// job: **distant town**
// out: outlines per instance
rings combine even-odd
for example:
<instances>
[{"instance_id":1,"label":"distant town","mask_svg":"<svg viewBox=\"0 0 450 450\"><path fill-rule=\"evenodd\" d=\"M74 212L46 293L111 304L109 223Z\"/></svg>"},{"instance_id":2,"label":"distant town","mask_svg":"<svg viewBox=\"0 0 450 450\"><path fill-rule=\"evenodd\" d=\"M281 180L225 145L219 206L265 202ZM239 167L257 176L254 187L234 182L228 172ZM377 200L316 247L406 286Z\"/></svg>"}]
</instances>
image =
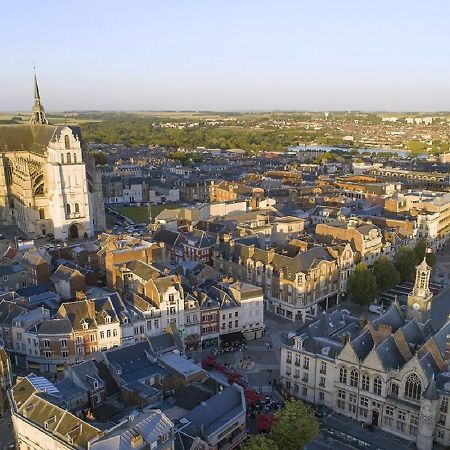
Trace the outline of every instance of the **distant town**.
<instances>
[{"instance_id":1,"label":"distant town","mask_svg":"<svg viewBox=\"0 0 450 450\"><path fill-rule=\"evenodd\" d=\"M33 112L2 116L0 127L0 334L1 448L102 450L107 449L209 450L248 449L444 449L450 447L450 245L450 143L448 114L314 113L85 113L47 114L35 76Z\"/></svg>"}]
</instances>

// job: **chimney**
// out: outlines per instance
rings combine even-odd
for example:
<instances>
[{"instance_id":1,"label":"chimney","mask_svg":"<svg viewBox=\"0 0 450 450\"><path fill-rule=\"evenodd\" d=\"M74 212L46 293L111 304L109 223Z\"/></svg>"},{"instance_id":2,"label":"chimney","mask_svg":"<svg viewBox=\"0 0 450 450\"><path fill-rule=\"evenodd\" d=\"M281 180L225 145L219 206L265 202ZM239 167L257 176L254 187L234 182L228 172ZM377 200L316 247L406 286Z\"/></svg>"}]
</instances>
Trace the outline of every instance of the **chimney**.
<instances>
[{"instance_id":1,"label":"chimney","mask_svg":"<svg viewBox=\"0 0 450 450\"><path fill-rule=\"evenodd\" d=\"M143 438L141 434L138 434L131 437L131 446L133 449L141 447L143 444Z\"/></svg>"}]
</instances>

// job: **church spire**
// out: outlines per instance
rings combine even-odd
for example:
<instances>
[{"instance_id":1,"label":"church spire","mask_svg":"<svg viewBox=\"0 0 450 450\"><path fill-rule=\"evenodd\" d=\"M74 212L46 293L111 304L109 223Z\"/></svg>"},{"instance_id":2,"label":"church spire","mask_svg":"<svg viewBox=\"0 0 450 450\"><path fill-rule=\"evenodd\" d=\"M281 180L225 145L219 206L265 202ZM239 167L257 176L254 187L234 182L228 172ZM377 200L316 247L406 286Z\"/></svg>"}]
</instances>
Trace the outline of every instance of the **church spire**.
<instances>
[{"instance_id":1,"label":"church spire","mask_svg":"<svg viewBox=\"0 0 450 450\"><path fill-rule=\"evenodd\" d=\"M41 103L40 96L39 88L36 73L35 71L34 78L34 102L31 119L31 124L35 125L44 124L48 124L48 121L46 117L44 108Z\"/></svg>"}]
</instances>

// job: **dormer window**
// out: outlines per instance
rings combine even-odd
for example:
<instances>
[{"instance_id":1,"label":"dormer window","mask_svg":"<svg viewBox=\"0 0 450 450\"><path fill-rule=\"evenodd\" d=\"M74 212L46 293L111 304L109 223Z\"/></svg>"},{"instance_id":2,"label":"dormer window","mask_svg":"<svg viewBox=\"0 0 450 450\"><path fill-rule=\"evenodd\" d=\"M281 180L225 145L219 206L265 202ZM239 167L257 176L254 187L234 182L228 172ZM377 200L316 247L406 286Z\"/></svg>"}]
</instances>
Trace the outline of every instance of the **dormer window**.
<instances>
[{"instance_id":1,"label":"dormer window","mask_svg":"<svg viewBox=\"0 0 450 450\"><path fill-rule=\"evenodd\" d=\"M107 324L111 323L111 318L109 315L105 317L105 321Z\"/></svg>"},{"instance_id":2,"label":"dormer window","mask_svg":"<svg viewBox=\"0 0 450 450\"><path fill-rule=\"evenodd\" d=\"M84 321L81 323L82 327L83 330L87 330L88 328L88 323L85 321Z\"/></svg>"},{"instance_id":3,"label":"dormer window","mask_svg":"<svg viewBox=\"0 0 450 450\"><path fill-rule=\"evenodd\" d=\"M69 135L65 135L64 137L65 149L70 149L70 139Z\"/></svg>"}]
</instances>

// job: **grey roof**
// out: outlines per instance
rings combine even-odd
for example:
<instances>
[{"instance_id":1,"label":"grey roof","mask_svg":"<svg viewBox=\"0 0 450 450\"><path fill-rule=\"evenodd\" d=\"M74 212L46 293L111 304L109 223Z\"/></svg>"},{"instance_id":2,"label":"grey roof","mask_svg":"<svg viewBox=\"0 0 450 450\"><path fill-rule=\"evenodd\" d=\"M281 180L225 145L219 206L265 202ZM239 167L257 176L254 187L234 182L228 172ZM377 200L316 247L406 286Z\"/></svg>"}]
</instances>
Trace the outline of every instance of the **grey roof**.
<instances>
[{"instance_id":1,"label":"grey roof","mask_svg":"<svg viewBox=\"0 0 450 450\"><path fill-rule=\"evenodd\" d=\"M224 427L241 414L245 414L245 405L242 404L242 396L240 390L234 386L229 386L220 392L196 407L183 417L191 423L184 428L184 431L194 436L198 435L202 435L202 426L206 435L210 436L217 432L220 428Z\"/></svg>"},{"instance_id":2,"label":"grey roof","mask_svg":"<svg viewBox=\"0 0 450 450\"><path fill-rule=\"evenodd\" d=\"M365 359L374 346L374 342L372 336L368 330L366 330L360 334L352 341L352 345L356 354L361 361Z\"/></svg>"},{"instance_id":3,"label":"grey roof","mask_svg":"<svg viewBox=\"0 0 450 450\"><path fill-rule=\"evenodd\" d=\"M434 401L439 399L439 396L437 390L436 383L434 375L433 375L425 391L422 395L422 397L428 400Z\"/></svg>"},{"instance_id":4,"label":"grey roof","mask_svg":"<svg viewBox=\"0 0 450 450\"><path fill-rule=\"evenodd\" d=\"M64 379L60 381L55 385L58 390L65 401L70 401L75 398L81 396L86 393L86 392L75 384L68 378L64 378Z\"/></svg>"},{"instance_id":5,"label":"grey roof","mask_svg":"<svg viewBox=\"0 0 450 450\"><path fill-rule=\"evenodd\" d=\"M120 369L119 375L125 384L131 383L135 381L139 381L158 375L165 377L169 376L169 372L158 364L150 361L147 355L147 353L150 349L147 341L143 341L128 346L117 349L114 349L104 353L104 355L108 362L115 368Z\"/></svg>"},{"instance_id":6,"label":"grey roof","mask_svg":"<svg viewBox=\"0 0 450 450\"><path fill-rule=\"evenodd\" d=\"M38 330L39 334L50 335L68 334L72 333L73 328L71 323L68 318L56 318L50 319L44 321L38 325Z\"/></svg>"},{"instance_id":7,"label":"grey roof","mask_svg":"<svg viewBox=\"0 0 450 450\"><path fill-rule=\"evenodd\" d=\"M394 340L393 336L390 336L388 339L384 340L381 344L377 346L376 350L379 357L385 369L399 369L407 362L400 352Z\"/></svg>"}]
</instances>

